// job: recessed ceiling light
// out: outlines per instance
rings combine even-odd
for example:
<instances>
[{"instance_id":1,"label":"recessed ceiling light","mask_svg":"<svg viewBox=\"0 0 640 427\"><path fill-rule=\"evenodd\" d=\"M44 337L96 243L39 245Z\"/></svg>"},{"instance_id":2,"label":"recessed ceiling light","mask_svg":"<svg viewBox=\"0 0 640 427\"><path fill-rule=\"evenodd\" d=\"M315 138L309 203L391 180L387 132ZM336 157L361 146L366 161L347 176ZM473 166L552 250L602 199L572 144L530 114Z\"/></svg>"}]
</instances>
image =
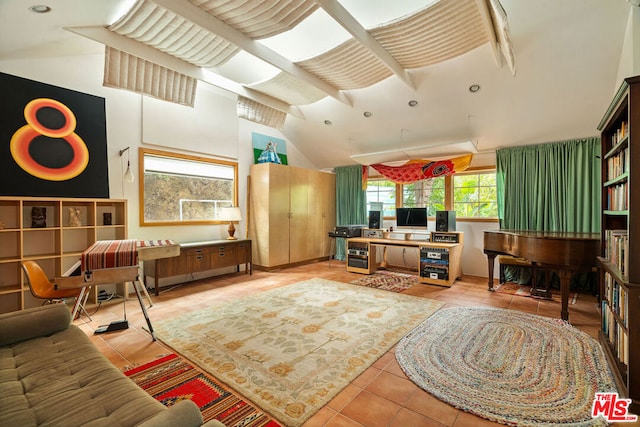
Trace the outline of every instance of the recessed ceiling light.
<instances>
[{"instance_id":1,"label":"recessed ceiling light","mask_svg":"<svg viewBox=\"0 0 640 427\"><path fill-rule=\"evenodd\" d=\"M418 105L418 101L414 100L410 100L408 103L408 104L410 107L414 107Z\"/></svg>"},{"instance_id":2,"label":"recessed ceiling light","mask_svg":"<svg viewBox=\"0 0 640 427\"><path fill-rule=\"evenodd\" d=\"M47 13L51 11L52 10L51 7L50 7L46 5L34 5L30 7L29 6L29 10L34 13L38 13L42 14L43 13Z\"/></svg>"},{"instance_id":3,"label":"recessed ceiling light","mask_svg":"<svg viewBox=\"0 0 640 427\"><path fill-rule=\"evenodd\" d=\"M475 93L479 91L480 89L480 85L476 84L472 84L474 85L469 86L469 91L473 93Z\"/></svg>"},{"instance_id":4,"label":"recessed ceiling light","mask_svg":"<svg viewBox=\"0 0 640 427\"><path fill-rule=\"evenodd\" d=\"M330 125L333 123L329 120L324 120L324 124L326 125Z\"/></svg>"},{"instance_id":5,"label":"recessed ceiling light","mask_svg":"<svg viewBox=\"0 0 640 427\"><path fill-rule=\"evenodd\" d=\"M372 116L372 113L368 111L366 111L363 113L364 117L368 118Z\"/></svg>"}]
</instances>

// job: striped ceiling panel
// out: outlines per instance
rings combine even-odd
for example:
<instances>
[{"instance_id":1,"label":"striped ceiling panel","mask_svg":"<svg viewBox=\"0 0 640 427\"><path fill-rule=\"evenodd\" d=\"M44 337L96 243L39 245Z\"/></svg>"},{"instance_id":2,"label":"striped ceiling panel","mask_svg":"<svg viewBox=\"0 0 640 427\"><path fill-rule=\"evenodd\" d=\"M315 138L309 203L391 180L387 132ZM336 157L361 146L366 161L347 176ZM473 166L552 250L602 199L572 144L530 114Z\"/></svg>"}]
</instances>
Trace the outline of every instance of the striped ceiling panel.
<instances>
[{"instance_id":1,"label":"striped ceiling panel","mask_svg":"<svg viewBox=\"0 0 640 427\"><path fill-rule=\"evenodd\" d=\"M207 12L251 38L258 39L270 37L289 30L293 28L310 15L318 8L314 0L188 0L194 5Z\"/></svg>"},{"instance_id":2,"label":"striped ceiling panel","mask_svg":"<svg viewBox=\"0 0 640 427\"><path fill-rule=\"evenodd\" d=\"M131 38L195 65L207 68L218 66L224 63L239 51L237 47L224 39L159 6L149 0L141 0L124 16L118 21L111 25L108 29L121 35Z\"/></svg>"}]
</instances>

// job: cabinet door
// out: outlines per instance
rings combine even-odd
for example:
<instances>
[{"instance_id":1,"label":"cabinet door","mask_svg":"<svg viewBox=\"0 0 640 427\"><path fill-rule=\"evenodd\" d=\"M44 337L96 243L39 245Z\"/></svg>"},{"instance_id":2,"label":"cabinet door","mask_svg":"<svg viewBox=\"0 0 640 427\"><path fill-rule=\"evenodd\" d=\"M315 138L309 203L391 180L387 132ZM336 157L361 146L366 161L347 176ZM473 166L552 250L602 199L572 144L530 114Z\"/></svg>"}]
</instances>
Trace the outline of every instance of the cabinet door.
<instances>
[{"instance_id":1,"label":"cabinet door","mask_svg":"<svg viewBox=\"0 0 640 427\"><path fill-rule=\"evenodd\" d=\"M336 223L335 177L335 174L324 173L322 175L322 233L323 231L322 239L323 245L322 256L328 256L332 255L332 243L336 241L328 237L329 232L335 229Z\"/></svg>"},{"instance_id":2,"label":"cabinet door","mask_svg":"<svg viewBox=\"0 0 640 427\"><path fill-rule=\"evenodd\" d=\"M292 264L312 258L313 247L319 243L311 238L312 228L309 200L313 191L310 187L312 183L311 177L312 171L301 168L289 167L290 171L290 208L289 249L289 259Z\"/></svg>"},{"instance_id":3,"label":"cabinet door","mask_svg":"<svg viewBox=\"0 0 640 427\"><path fill-rule=\"evenodd\" d=\"M210 255L211 251L210 248L195 248L193 249L189 249L185 251L186 255L186 263L187 271L192 272L196 272L209 270L212 268Z\"/></svg>"},{"instance_id":4,"label":"cabinet door","mask_svg":"<svg viewBox=\"0 0 640 427\"><path fill-rule=\"evenodd\" d=\"M246 241L242 242L237 243L237 262L241 264L244 263L248 263L251 258L251 243Z\"/></svg>"},{"instance_id":5,"label":"cabinet door","mask_svg":"<svg viewBox=\"0 0 640 427\"><path fill-rule=\"evenodd\" d=\"M325 240L327 236L327 229L325 232L323 220L325 191L324 186L324 177L325 173L317 171L309 171L308 189L309 188L307 203L308 209L308 218L306 242L306 259L316 259L322 257L324 254Z\"/></svg>"},{"instance_id":6,"label":"cabinet door","mask_svg":"<svg viewBox=\"0 0 640 427\"><path fill-rule=\"evenodd\" d=\"M184 274L187 272L186 265L186 256L184 254L180 255L180 256L151 261L151 263L157 263L158 269L158 275L161 277L169 277ZM150 265L149 275L155 274L154 269L155 265ZM144 264L149 263L147 260Z\"/></svg>"},{"instance_id":7,"label":"cabinet door","mask_svg":"<svg viewBox=\"0 0 640 427\"><path fill-rule=\"evenodd\" d=\"M266 267L289 264L289 175L288 166L269 164L257 164L250 167L250 193L249 216L249 236L253 242L252 249L252 257L255 265Z\"/></svg>"},{"instance_id":8,"label":"cabinet door","mask_svg":"<svg viewBox=\"0 0 640 427\"><path fill-rule=\"evenodd\" d=\"M260 225L267 228L265 231L268 237L268 241L265 247L260 248L260 253L268 253L268 266L272 266L285 265L289 263L290 241L290 230L289 226L290 218L290 181L289 166L270 164L269 192L269 218L268 223ZM261 246L263 242L259 242Z\"/></svg>"},{"instance_id":9,"label":"cabinet door","mask_svg":"<svg viewBox=\"0 0 640 427\"><path fill-rule=\"evenodd\" d=\"M211 268L220 268L229 266L233 266L238 264L237 259L237 245L232 243L233 244L228 244L212 247L211 254Z\"/></svg>"}]
</instances>

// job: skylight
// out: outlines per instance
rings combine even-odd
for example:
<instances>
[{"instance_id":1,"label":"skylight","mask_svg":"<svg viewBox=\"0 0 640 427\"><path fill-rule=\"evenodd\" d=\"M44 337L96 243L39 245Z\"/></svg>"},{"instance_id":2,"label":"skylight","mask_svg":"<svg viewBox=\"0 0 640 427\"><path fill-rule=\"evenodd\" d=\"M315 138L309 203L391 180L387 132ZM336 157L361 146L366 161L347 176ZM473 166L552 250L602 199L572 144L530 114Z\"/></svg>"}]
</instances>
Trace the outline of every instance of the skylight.
<instances>
[{"instance_id":1,"label":"skylight","mask_svg":"<svg viewBox=\"0 0 640 427\"><path fill-rule=\"evenodd\" d=\"M292 62L300 61L317 56L337 46L350 39L352 35L322 9L318 8L315 12L291 30L272 37L255 41L278 53ZM435 3L440 0L405 0L398 2L391 2L387 0L340 0L340 4L366 29L372 28L406 16ZM246 84L268 80L276 75L279 70L263 61L243 52L242 52L214 71L235 81Z\"/></svg>"}]
</instances>

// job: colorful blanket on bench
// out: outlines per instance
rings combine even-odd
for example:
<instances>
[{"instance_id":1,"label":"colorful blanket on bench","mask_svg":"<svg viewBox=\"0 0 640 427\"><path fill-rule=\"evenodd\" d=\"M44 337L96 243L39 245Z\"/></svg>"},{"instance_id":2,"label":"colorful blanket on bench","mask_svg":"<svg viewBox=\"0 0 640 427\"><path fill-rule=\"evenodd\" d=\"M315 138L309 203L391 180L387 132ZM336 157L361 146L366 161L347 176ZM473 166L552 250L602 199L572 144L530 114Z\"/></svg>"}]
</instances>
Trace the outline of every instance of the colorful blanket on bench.
<instances>
[{"instance_id":1,"label":"colorful blanket on bench","mask_svg":"<svg viewBox=\"0 0 640 427\"><path fill-rule=\"evenodd\" d=\"M135 266L138 264L138 255L137 248L138 242L135 238L125 240L105 240L96 242L83 252L81 259L81 263L82 271L89 271L108 268Z\"/></svg>"}]
</instances>

